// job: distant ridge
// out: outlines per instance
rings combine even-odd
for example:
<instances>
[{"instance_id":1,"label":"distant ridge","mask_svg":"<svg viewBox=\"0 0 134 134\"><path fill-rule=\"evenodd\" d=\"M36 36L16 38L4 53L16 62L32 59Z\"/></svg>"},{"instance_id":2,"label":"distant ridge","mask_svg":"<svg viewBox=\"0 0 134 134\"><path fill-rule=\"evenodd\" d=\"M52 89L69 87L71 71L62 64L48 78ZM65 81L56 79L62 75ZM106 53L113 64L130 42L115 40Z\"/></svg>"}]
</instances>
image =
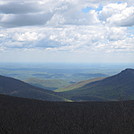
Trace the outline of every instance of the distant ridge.
<instances>
[{"instance_id":1,"label":"distant ridge","mask_svg":"<svg viewBox=\"0 0 134 134\"><path fill-rule=\"evenodd\" d=\"M98 79L89 81L79 82L77 86L77 84L74 84L75 88L72 86L68 86L69 90L63 91L55 92L48 90L36 87L16 79L8 77L2 76L0 74L0 94L4 94L14 96L20 97L37 99L41 100L52 101L64 101L68 100L77 101L109 101L128 100L134 100L134 69L128 68L115 75L105 78Z\"/></svg>"},{"instance_id":2,"label":"distant ridge","mask_svg":"<svg viewBox=\"0 0 134 134\"><path fill-rule=\"evenodd\" d=\"M52 91L47 90L40 88L36 87L21 81L13 78L7 77L0 75L0 94L4 94L14 96L28 98L38 99L40 100L55 101L64 101L64 98L61 97L57 95Z\"/></svg>"},{"instance_id":3,"label":"distant ridge","mask_svg":"<svg viewBox=\"0 0 134 134\"><path fill-rule=\"evenodd\" d=\"M91 100L95 101L98 100L102 101L111 100L121 100L119 99L128 100L134 100L134 69L128 68L113 76L105 78L105 79L89 83L88 83L82 87L81 87L77 89L64 92L61 93L63 96L76 101L87 101Z\"/></svg>"},{"instance_id":4,"label":"distant ridge","mask_svg":"<svg viewBox=\"0 0 134 134\"><path fill-rule=\"evenodd\" d=\"M98 77L100 78L96 78L87 80L81 81L77 83L72 84L66 87L54 90L56 92L62 92L67 91L74 90L83 86L90 83L104 79L106 77Z\"/></svg>"}]
</instances>

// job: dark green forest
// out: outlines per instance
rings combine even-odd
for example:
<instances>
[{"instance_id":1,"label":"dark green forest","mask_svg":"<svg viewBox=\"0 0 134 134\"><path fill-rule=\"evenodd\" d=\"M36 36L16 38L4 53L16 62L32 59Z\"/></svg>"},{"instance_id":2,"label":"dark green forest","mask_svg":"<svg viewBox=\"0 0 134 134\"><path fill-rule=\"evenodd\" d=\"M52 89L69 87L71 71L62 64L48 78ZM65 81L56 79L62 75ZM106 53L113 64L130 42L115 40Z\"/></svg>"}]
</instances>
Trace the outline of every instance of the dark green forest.
<instances>
[{"instance_id":1,"label":"dark green forest","mask_svg":"<svg viewBox=\"0 0 134 134\"><path fill-rule=\"evenodd\" d=\"M73 103L65 102L53 102L33 100L8 96L0 95L0 134L134 134L134 101L104 102L71 102Z\"/></svg>"}]
</instances>

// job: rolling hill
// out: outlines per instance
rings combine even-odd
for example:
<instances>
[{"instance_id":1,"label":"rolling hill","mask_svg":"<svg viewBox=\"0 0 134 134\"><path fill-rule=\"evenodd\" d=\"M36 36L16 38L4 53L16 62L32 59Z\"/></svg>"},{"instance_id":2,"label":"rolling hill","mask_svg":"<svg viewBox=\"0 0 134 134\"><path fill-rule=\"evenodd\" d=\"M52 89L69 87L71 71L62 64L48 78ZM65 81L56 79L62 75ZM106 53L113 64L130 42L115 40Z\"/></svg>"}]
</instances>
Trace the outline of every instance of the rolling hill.
<instances>
[{"instance_id":1,"label":"rolling hill","mask_svg":"<svg viewBox=\"0 0 134 134\"><path fill-rule=\"evenodd\" d=\"M72 84L63 88L60 88L53 91L57 92L61 92L73 90L77 89L83 86L92 82L104 79L103 77L99 77L101 78L96 78L88 80L81 81L77 83Z\"/></svg>"},{"instance_id":2,"label":"rolling hill","mask_svg":"<svg viewBox=\"0 0 134 134\"><path fill-rule=\"evenodd\" d=\"M21 81L13 78L2 76L0 74L0 94L4 94L14 96L28 98L32 98L42 100L57 101L62 101L66 100L64 98L57 95L52 91L47 90L40 88L36 87Z\"/></svg>"},{"instance_id":3,"label":"rolling hill","mask_svg":"<svg viewBox=\"0 0 134 134\"><path fill-rule=\"evenodd\" d=\"M73 90L62 92L61 93L63 96L69 99L76 101L86 101L93 100L91 101L97 100L101 101L112 100L133 100L134 98L134 69L125 69L118 74L110 77L105 78L105 79L89 83L79 88Z\"/></svg>"},{"instance_id":4,"label":"rolling hill","mask_svg":"<svg viewBox=\"0 0 134 134\"><path fill-rule=\"evenodd\" d=\"M53 90L63 87L68 86L70 83L64 80L60 79L52 79L44 80L46 79L37 78L33 77L35 78L30 78L25 80L25 82L30 84L34 86L46 89Z\"/></svg>"},{"instance_id":5,"label":"rolling hill","mask_svg":"<svg viewBox=\"0 0 134 134\"><path fill-rule=\"evenodd\" d=\"M9 96L5 95L0 95L0 134L133 134L134 130L134 101L104 102L74 102L70 103L64 102L54 102L42 101L30 99L14 97Z\"/></svg>"}]
</instances>

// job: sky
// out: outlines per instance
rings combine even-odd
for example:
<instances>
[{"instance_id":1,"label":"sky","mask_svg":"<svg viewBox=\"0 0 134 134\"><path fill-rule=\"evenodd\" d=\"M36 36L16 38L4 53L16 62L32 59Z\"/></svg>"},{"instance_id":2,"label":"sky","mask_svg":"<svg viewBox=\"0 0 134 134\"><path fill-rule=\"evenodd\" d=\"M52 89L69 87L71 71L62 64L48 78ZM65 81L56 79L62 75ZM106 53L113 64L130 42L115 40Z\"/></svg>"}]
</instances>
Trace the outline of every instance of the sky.
<instances>
[{"instance_id":1,"label":"sky","mask_svg":"<svg viewBox=\"0 0 134 134\"><path fill-rule=\"evenodd\" d=\"M122 1L114 0L49 0L0 0L0 62L38 62L42 63L49 62L61 62L66 63L70 62L77 63L97 63L101 62L112 63L134 63L134 4L133 0L120 0Z\"/></svg>"}]
</instances>

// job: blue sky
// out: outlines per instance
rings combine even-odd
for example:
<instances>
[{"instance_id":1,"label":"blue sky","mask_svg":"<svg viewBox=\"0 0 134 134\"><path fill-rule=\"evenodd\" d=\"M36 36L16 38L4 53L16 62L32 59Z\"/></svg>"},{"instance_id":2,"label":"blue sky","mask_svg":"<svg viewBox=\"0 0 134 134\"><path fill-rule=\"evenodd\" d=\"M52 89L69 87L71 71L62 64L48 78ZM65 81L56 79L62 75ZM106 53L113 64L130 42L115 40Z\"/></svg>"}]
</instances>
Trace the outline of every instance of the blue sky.
<instances>
[{"instance_id":1,"label":"blue sky","mask_svg":"<svg viewBox=\"0 0 134 134\"><path fill-rule=\"evenodd\" d=\"M1 0L0 3L0 62L66 62L82 62L87 63L96 62L94 63L102 62L106 62L110 63L115 62L134 62L134 5L132 0L126 0L122 1L114 0L105 1L97 0L59 0L55 2L55 0L28 0L30 1L23 0L23 2L20 0Z\"/></svg>"},{"instance_id":2,"label":"blue sky","mask_svg":"<svg viewBox=\"0 0 134 134\"><path fill-rule=\"evenodd\" d=\"M91 11L91 10L100 11L102 10L103 6L99 5L97 8L91 7L86 7L82 9L82 12L87 13Z\"/></svg>"}]
</instances>

